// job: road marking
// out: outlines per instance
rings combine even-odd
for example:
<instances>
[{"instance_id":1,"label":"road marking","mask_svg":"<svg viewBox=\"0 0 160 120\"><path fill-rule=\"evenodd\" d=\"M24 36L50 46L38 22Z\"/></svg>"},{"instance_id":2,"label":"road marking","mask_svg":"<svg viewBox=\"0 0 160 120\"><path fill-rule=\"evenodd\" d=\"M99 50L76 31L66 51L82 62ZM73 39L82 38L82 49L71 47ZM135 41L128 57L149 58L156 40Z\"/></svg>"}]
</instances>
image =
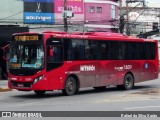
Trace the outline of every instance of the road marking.
<instances>
[{"instance_id":1,"label":"road marking","mask_svg":"<svg viewBox=\"0 0 160 120\"><path fill-rule=\"evenodd\" d=\"M146 106L142 107L136 107L126 108L124 108L128 110L131 109L129 110L134 109L138 109L151 108L159 108L160 106Z\"/></svg>"}]
</instances>

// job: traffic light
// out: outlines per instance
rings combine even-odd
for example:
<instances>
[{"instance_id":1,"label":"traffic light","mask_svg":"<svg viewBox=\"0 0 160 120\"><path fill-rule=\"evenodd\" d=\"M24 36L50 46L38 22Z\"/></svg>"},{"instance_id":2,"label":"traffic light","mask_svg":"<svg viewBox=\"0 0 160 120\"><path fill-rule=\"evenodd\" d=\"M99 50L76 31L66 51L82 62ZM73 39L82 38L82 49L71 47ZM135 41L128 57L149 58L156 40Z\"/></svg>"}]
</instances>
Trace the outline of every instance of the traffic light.
<instances>
[{"instance_id":1,"label":"traffic light","mask_svg":"<svg viewBox=\"0 0 160 120\"><path fill-rule=\"evenodd\" d=\"M120 17L119 27L120 33L123 33L124 29L125 21L124 22L125 19L123 15L121 16Z\"/></svg>"}]
</instances>

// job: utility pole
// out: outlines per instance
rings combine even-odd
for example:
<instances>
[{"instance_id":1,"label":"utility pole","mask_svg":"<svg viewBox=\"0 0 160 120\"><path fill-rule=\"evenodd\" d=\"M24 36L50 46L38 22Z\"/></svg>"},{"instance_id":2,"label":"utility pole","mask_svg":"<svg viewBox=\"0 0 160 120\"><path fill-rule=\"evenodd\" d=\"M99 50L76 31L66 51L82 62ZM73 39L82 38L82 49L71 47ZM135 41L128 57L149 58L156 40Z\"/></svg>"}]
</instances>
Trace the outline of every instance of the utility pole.
<instances>
[{"instance_id":1,"label":"utility pole","mask_svg":"<svg viewBox=\"0 0 160 120\"><path fill-rule=\"evenodd\" d=\"M129 35L130 35L130 30L129 26L130 28L129 18L129 14L130 10L127 8L129 8L128 4L130 3L134 3L139 2L138 6L141 2L142 3L144 8L145 6L145 0L126 0L126 34ZM135 8L137 5L134 7Z\"/></svg>"},{"instance_id":2,"label":"utility pole","mask_svg":"<svg viewBox=\"0 0 160 120\"><path fill-rule=\"evenodd\" d=\"M119 0L119 16L123 15L122 14L122 0Z\"/></svg>"},{"instance_id":3,"label":"utility pole","mask_svg":"<svg viewBox=\"0 0 160 120\"><path fill-rule=\"evenodd\" d=\"M126 1L126 21L127 19L126 24L126 33L129 37L130 34L129 23L129 14L128 5L128 1Z\"/></svg>"},{"instance_id":4,"label":"utility pole","mask_svg":"<svg viewBox=\"0 0 160 120\"><path fill-rule=\"evenodd\" d=\"M159 18L159 22L158 26L159 32L160 34L160 12L159 15L157 17Z\"/></svg>"},{"instance_id":5,"label":"utility pole","mask_svg":"<svg viewBox=\"0 0 160 120\"><path fill-rule=\"evenodd\" d=\"M68 27L67 16L67 0L64 0L64 12L63 10L64 14L63 18L64 24L64 31L67 32L68 31Z\"/></svg>"},{"instance_id":6,"label":"utility pole","mask_svg":"<svg viewBox=\"0 0 160 120\"><path fill-rule=\"evenodd\" d=\"M122 14L122 0L119 0L119 32L123 34L124 28L124 23L125 25L124 20L125 20L123 15Z\"/></svg>"}]
</instances>

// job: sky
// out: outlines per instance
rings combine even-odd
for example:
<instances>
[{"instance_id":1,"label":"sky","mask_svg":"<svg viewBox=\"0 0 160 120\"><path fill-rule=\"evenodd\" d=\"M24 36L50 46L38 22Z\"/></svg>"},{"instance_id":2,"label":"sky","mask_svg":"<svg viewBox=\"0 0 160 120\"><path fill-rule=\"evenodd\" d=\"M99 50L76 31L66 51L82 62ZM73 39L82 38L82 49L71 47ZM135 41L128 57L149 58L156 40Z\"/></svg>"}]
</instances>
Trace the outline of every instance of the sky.
<instances>
[{"instance_id":1,"label":"sky","mask_svg":"<svg viewBox=\"0 0 160 120\"><path fill-rule=\"evenodd\" d=\"M160 0L145 0L146 2L151 3L160 3ZM121 0L125 2L127 0Z\"/></svg>"},{"instance_id":2,"label":"sky","mask_svg":"<svg viewBox=\"0 0 160 120\"><path fill-rule=\"evenodd\" d=\"M144 0L146 1L146 5L149 7L155 7L160 8L160 0Z\"/></svg>"},{"instance_id":3,"label":"sky","mask_svg":"<svg viewBox=\"0 0 160 120\"><path fill-rule=\"evenodd\" d=\"M160 0L145 0L150 3L157 2L155 3L160 3Z\"/></svg>"},{"instance_id":4,"label":"sky","mask_svg":"<svg viewBox=\"0 0 160 120\"><path fill-rule=\"evenodd\" d=\"M159 7L160 9L160 0L144 0L146 1L146 5L152 7ZM122 0L123 4L124 6L126 2L126 0ZM132 4L134 4L133 2ZM135 4L137 4L136 2Z\"/></svg>"}]
</instances>

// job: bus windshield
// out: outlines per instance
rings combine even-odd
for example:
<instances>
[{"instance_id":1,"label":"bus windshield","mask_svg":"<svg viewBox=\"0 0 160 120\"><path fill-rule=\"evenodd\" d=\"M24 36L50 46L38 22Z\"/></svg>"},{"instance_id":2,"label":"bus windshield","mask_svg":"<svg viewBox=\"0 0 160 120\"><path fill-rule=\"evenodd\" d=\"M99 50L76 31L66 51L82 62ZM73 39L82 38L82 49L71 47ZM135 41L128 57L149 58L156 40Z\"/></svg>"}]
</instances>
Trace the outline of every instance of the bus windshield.
<instances>
[{"instance_id":1,"label":"bus windshield","mask_svg":"<svg viewBox=\"0 0 160 120\"><path fill-rule=\"evenodd\" d=\"M44 48L42 44L13 44L15 45L11 45L10 56L10 62L9 67L13 69L27 68L31 68L38 69L44 67Z\"/></svg>"}]
</instances>

